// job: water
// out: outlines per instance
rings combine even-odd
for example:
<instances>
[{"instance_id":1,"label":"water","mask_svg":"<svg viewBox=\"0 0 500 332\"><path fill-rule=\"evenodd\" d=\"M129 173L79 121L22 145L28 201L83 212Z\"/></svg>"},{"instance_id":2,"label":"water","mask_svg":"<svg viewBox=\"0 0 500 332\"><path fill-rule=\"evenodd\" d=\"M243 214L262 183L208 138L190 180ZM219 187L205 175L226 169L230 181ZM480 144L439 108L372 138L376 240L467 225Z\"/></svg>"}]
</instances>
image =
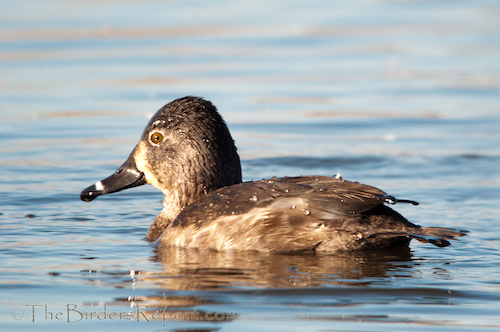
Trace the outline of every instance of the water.
<instances>
[{"instance_id":1,"label":"water","mask_svg":"<svg viewBox=\"0 0 500 332\"><path fill-rule=\"evenodd\" d=\"M500 5L497 1L423 2L405 1L223 2L87 1L3 2L0 13L0 233L1 237L0 318L2 329L20 331L79 330L112 331L130 327L154 331L275 331L449 331L499 330L500 326L499 212L500 192L500 93ZM185 95L201 95L215 103L226 120L240 151L245 181L274 176L310 174L335 175L373 185L397 197L420 201L419 206L397 204L395 208L417 224L468 229L470 234L444 249L413 242L409 251L337 255L269 255L253 253L219 253L155 247L143 239L151 222L161 209L162 194L147 185L86 203L79 201L79 191L114 172L132 150L150 116L165 103Z\"/></svg>"}]
</instances>

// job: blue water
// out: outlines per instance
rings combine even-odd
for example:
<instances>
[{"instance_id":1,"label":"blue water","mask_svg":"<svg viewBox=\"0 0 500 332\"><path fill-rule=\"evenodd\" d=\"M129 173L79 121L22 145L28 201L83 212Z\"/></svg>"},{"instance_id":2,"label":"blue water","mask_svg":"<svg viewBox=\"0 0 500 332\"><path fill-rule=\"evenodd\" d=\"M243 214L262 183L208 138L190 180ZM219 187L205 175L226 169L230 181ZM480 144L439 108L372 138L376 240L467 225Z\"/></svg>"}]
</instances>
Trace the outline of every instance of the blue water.
<instances>
[{"instance_id":1,"label":"blue water","mask_svg":"<svg viewBox=\"0 0 500 332\"><path fill-rule=\"evenodd\" d=\"M421 331L484 331L500 329L500 245L497 237L500 232L500 3L496 1L315 1L207 2L107 1L4 1L0 6L0 248L0 327L10 331L116 331L129 327L155 331ZM410 251L336 255L268 255L253 253L220 253L156 247L143 240L149 226L161 209L162 194L149 185L102 197L88 204L79 200L79 191L114 172L133 148L149 118L165 103L186 95L204 96L215 104L227 122L241 157L245 181L274 176L340 173L345 178L373 185L396 196L420 201L421 206L396 206L397 210L417 224L470 230L468 235L444 249L412 241Z\"/></svg>"}]
</instances>

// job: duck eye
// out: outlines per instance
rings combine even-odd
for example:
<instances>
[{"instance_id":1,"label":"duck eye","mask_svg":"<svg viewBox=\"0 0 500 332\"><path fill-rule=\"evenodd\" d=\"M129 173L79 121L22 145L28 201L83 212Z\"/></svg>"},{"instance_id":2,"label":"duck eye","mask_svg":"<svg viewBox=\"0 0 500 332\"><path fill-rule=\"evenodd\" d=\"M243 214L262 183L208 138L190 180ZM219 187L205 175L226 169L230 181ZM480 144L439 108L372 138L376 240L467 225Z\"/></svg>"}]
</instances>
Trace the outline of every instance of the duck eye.
<instances>
[{"instance_id":1,"label":"duck eye","mask_svg":"<svg viewBox=\"0 0 500 332\"><path fill-rule=\"evenodd\" d=\"M163 139L163 135L159 132L154 132L150 137L151 142L155 144L156 144L160 143Z\"/></svg>"}]
</instances>

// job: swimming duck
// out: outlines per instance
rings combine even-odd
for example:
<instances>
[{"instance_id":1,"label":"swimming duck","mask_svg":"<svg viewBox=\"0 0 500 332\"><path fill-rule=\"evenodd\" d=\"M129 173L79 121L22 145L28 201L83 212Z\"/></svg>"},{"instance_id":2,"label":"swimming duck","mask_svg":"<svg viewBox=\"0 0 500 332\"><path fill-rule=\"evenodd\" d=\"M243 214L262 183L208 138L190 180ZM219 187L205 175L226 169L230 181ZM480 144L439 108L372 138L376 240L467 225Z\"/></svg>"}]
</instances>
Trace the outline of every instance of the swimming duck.
<instances>
[{"instance_id":1,"label":"swimming duck","mask_svg":"<svg viewBox=\"0 0 500 332\"><path fill-rule=\"evenodd\" d=\"M146 184L152 184L164 193L164 208L151 225L145 238L150 241L159 240L162 245L217 250L252 250L264 252L349 251L367 248L407 246L412 238L441 247L450 245L450 240L466 232L447 228L416 226L387 205L398 203L419 204L413 201L397 199L374 187L345 180L340 177L308 176L274 178L257 181L242 182L240 161L234 142L224 121L213 104L201 98L189 96L172 101L160 109L147 124L139 142L123 165L112 175L82 191L81 200L88 202L99 196Z\"/></svg>"}]
</instances>

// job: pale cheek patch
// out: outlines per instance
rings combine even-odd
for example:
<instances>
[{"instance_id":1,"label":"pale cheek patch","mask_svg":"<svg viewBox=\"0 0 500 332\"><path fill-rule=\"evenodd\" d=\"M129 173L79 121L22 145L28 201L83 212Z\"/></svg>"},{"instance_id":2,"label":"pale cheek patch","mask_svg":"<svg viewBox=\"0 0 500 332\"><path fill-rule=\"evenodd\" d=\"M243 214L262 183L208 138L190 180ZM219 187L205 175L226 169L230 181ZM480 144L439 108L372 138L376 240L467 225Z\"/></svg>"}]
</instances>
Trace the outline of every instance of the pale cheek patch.
<instances>
[{"instance_id":1,"label":"pale cheek patch","mask_svg":"<svg viewBox=\"0 0 500 332\"><path fill-rule=\"evenodd\" d=\"M159 188L159 185L149 168L149 164L145 155L147 149L144 142L141 141L137 146L134 154L134 158L136 165L137 169L143 173L144 173L146 180L147 183Z\"/></svg>"}]
</instances>

